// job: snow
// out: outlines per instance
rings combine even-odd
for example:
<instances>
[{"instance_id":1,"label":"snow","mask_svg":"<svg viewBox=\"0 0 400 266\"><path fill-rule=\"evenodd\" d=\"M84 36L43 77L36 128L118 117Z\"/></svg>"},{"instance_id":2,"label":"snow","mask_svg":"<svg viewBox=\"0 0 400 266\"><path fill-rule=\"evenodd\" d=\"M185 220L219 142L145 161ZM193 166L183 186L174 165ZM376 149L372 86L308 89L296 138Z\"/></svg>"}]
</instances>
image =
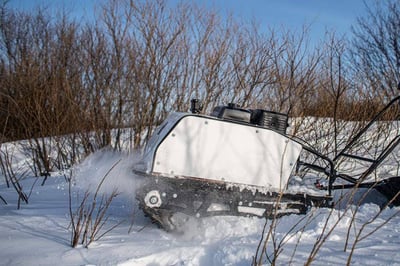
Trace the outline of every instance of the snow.
<instances>
[{"instance_id":1,"label":"snow","mask_svg":"<svg viewBox=\"0 0 400 266\"><path fill-rule=\"evenodd\" d=\"M267 220L256 218L220 216L198 219L194 218L185 225L181 233L168 233L151 223L138 208L134 196L135 188L140 185L140 180L130 171L138 155L116 153L105 150L93 154L70 172L53 173L42 187L34 176L21 180L26 192L33 186L28 204L21 203L21 209L17 210L17 195L13 189L0 184L0 195L8 201L8 206L0 202L0 265L194 265L251 265L262 237L259 255L267 238L266 250L272 261L274 252L274 244L278 245L275 265L304 265L307 261L318 243L322 243L313 261L312 265L343 265L347 263L356 236L361 230L361 236L367 236L355 245L351 261L351 265L400 265L400 254L398 250L400 243L400 207L386 208L380 213L379 203L371 199L360 206L344 204L335 209L325 208L313 209L306 215L288 215L274 221L268 219L264 235L262 231ZM107 176L100 192L110 194L116 189L119 193L112 203L109 210L110 218L104 230L118 224L118 226L87 247L80 245L74 249L70 245L71 231L68 200L68 184L66 180L72 174L73 178L72 196L75 208L79 198L86 191L94 192L102 177ZM270 264L264 254L261 261L265 266ZM113 170L107 175L108 170L114 166ZM4 178L0 176L2 183Z\"/></svg>"}]
</instances>

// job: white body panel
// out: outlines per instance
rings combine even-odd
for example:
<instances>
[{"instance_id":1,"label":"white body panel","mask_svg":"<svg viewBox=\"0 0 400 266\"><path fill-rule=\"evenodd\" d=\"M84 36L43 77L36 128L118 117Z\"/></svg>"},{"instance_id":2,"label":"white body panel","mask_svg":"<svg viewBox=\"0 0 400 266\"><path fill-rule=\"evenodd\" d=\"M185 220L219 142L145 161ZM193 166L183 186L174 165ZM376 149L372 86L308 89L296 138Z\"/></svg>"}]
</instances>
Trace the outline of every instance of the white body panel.
<instances>
[{"instance_id":1,"label":"white body panel","mask_svg":"<svg viewBox=\"0 0 400 266\"><path fill-rule=\"evenodd\" d=\"M268 129L202 116L179 114L171 115L160 127L149 143L148 147L145 152L145 156L147 172L168 176L191 177L257 186L277 190L282 190L286 187L289 177L301 151L301 145L280 134Z\"/></svg>"}]
</instances>

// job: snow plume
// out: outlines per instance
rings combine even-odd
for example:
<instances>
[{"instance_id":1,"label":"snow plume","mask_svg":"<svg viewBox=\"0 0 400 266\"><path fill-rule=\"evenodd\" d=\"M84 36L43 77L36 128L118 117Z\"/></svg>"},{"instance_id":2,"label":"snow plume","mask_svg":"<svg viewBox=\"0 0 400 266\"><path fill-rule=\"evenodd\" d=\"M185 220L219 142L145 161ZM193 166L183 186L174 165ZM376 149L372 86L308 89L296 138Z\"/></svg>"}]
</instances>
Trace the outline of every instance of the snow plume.
<instances>
[{"instance_id":1,"label":"snow plume","mask_svg":"<svg viewBox=\"0 0 400 266\"><path fill-rule=\"evenodd\" d=\"M109 150L100 150L90 155L80 164L74 169L73 177L75 186L82 190L86 191L95 192L99 184L104 180L100 188L101 193L111 194L115 191L134 198L134 193L139 181L132 172L135 162L139 159L138 152L133 152L128 154Z\"/></svg>"}]
</instances>

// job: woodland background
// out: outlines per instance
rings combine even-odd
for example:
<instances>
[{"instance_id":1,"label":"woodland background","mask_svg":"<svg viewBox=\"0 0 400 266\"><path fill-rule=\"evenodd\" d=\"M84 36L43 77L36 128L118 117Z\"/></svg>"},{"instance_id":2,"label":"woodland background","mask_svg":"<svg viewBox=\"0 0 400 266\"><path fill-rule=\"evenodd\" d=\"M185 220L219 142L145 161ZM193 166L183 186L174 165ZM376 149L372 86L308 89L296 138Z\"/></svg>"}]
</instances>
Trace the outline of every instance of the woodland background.
<instances>
[{"instance_id":1,"label":"woodland background","mask_svg":"<svg viewBox=\"0 0 400 266\"><path fill-rule=\"evenodd\" d=\"M362 121L369 118L393 97L397 95L397 84L400 79L400 1L377 1L375 5L366 6L367 16L358 18L349 36L339 36L334 32L326 32L318 45L309 43L309 29L313 25L305 25L300 33L281 28L262 31L256 21L248 23L184 2L171 9L164 0L141 1L125 0L110 0L103 5L92 22L73 20L65 10L55 14L44 8L23 12L12 9L3 0L0 10L0 143L26 139L25 153L30 153L35 162L31 167L37 175L72 165L96 150L107 147L117 150L138 148L145 144L155 127L172 111L188 111L191 98L198 98L203 106L203 112L209 113L214 106L234 102L243 107L261 108L287 113L292 117L319 117L330 118L334 121ZM2 152L3 172L7 163L7 152ZM335 123L334 131L337 136L339 128Z\"/></svg>"}]
</instances>

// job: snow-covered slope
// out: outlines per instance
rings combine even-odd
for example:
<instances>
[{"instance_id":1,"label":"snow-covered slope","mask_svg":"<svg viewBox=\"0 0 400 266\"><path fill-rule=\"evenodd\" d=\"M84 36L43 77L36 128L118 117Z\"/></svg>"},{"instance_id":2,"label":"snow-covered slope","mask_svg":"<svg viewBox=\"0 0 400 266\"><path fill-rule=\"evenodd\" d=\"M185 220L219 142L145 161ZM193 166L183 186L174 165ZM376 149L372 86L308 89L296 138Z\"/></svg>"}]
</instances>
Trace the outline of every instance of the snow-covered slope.
<instances>
[{"instance_id":1,"label":"snow-covered slope","mask_svg":"<svg viewBox=\"0 0 400 266\"><path fill-rule=\"evenodd\" d=\"M94 154L86 160L74 170L73 200L76 200L83 191L94 188L110 167L119 162L107 178L102 191L106 193L116 188L120 193L114 200L109 210L110 219L105 226L109 228L117 223L121 224L87 248L80 246L73 249L70 245L71 232L68 202L68 184L62 173L54 173L42 187L37 181L29 198L29 204L23 204L21 209L17 210L16 192L2 184L0 188L0 194L8 201L8 205L0 204L0 265L250 265L256 253L265 223L264 219L239 217L213 217L194 220L187 225L183 233L177 234L168 233L156 227L137 208L134 198L134 191L138 181L130 171L131 165L135 159L135 155L122 155L105 151ZM266 255L273 259L274 250L273 243L282 245L276 250L280 252L275 260L278 265L303 265L309 258L318 240L326 237L314 260L314 265L346 265L356 235L365 223L371 221L362 232L362 237L375 229L379 230L361 240L355 247L351 262L355 265L400 265L400 255L397 250L400 245L400 221L399 208L389 208L384 210L378 218L374 219L380 208L375 203L365 203L358 211L353 222L353 212L344 213L344 209L316 209L305 215L290 215L276 221L276 226L270 231L271 221L267 221L266 231L260 248L262 248L267 232L271 232L262 260L263 264L270 265ZM32 177L22 181L25 191L29 191L36 179ZM346 240L348 240L347 248L344 252Z\"/></svg>"}]
</instances>

